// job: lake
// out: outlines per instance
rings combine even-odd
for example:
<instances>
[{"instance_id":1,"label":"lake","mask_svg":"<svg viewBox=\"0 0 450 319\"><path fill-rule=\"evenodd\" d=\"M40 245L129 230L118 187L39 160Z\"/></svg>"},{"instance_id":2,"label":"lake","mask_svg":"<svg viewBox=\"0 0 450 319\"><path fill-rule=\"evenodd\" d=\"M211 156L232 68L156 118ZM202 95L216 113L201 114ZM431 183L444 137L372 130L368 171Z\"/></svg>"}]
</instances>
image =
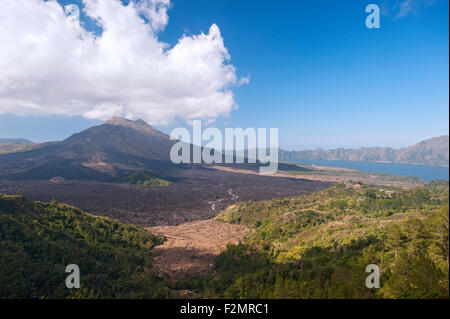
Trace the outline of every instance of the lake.
<instances>
[{"instance_id":1,"label":"lake","mask_svg":"<svg viewBox=\"0 0 450 319\"><path fill-rule=\"evenodd\" d=\"M391 174L409 176L414 176L426 181L429 181L433 179L442 179L448 181L449 179L449 167L448 167L408 164L391 163L375 162L360 162L354 161L332 160L284 160L286 161L298 163L302 164L317 165L339 167L361 170L361 171L370 172Z\"/></svg>"}]
</instances>

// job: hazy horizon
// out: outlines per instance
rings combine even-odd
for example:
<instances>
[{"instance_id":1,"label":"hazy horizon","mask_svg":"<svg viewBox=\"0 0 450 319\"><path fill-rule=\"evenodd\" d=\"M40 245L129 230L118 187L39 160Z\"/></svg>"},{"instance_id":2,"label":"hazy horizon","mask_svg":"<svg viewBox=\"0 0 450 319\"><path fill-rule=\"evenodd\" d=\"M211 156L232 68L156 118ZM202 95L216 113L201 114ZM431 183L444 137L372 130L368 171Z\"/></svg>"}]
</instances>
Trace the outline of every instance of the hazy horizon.
<instances>
[{"instance_id":1,"label":"hazy horizon","mask_svg":"<svg viewBox=\"0 0 450 319\"><path fill-rule=\"evenodd\" d=\"M15 125L13 121L8 120L3 127L0 127L0 138L10 139L19 138L30 140L31 142L40 143L59 141L63 140L74 134L93 126L102 124L107 121L97 120L88 120L78 117L74 118L68 117L57 117L53 119L52 125L59 123L61 133L66 135L60 135L59 139L56 134L54 138L48 138L36 137L35 132L42 132L39 128L34 126L39 125L39 120L43 121L45 119L36 120L36 117L31 116L23 116L18 119L25 124L18 127L22 130L25 125L28 129L24 130L25 134L24 136L19 136L20 130L14 130L13 125ZM303 145L289 145L283 144L283 140L280 139L280 148L285 150L294 151L321 149L327 150L340 148L349 149L354 149L374 147L387 147L397 149L410 146L427 139L443 136L448 136L448 132L447 134L425 137L409 144L397 145L328 145L311 145L307 144ZM154 127L166 134L170 135L170 130L166 127L154 125ZM0 120L6 116L15 117L11 115L0 115ZM50 121L47 117L45 121ZM38 122L38 124L33 124L33 122ZM67 123L73 124L68 126ZM185 127L190 128L186 124Z\"/></svg>"}]
</instances>

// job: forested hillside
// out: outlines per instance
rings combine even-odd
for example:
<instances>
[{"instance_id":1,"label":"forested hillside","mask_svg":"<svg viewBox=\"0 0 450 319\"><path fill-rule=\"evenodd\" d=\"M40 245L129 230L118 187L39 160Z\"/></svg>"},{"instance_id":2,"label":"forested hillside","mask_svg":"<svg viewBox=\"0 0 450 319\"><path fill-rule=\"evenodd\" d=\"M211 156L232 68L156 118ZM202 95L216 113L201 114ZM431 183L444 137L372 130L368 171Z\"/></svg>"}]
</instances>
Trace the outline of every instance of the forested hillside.
<instances>
[{"instance_id":1,"label":"forested hillside","mask_svg":"<svg viewBox=\"0 0 450 319\"><path fill-rule=\"evenodd\" d=\"M216 219L224 222L241 224L253 228L244 242L230 247L217 258L215 268L218 274L208 279L190 278L177 282L177 288L193 289L202 296L244 298L449 298L449 219L448 198L449 190L447 182L432 182L423 187L407 190L395 188L379 188L353 183L337 184L326 190L301 196L269 201L240 203L230 207L219 215ZM365 286L366 268L370 264L380 265L381 273L381 289L369 289Z\"/></svg>"},{"instance_id":2,"label":"forested hillside","mask_svg":"<svg viewBox=\"0 0 450 319\"><path fill-rule=\"evenodd\" d=\"M163 238L152 234L144 229L119 223L108 219L91 216L71 206L55 202L45 203L28 201L22 196L0 195L0 298L163 298L170 297L170 293L162 279L152 273L151 267L152 259L150 251L154 246L162 243ZM68 289L65 285L66 274L65 267L69 264L76 264L80 267L81 289Z\"/></svg>"}]
</instances>

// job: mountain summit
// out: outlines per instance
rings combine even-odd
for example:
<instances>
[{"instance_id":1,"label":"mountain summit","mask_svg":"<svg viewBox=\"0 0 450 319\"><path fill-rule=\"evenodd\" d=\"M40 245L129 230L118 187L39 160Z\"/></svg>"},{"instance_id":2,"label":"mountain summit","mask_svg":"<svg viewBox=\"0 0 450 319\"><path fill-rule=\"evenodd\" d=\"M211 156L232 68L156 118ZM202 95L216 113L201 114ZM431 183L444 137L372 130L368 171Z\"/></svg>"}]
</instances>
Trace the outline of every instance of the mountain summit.
<instances>
[{"instance_id":1,"label":"mountain summit","mask_svg":"<svg viewBox=\"0 0 450 319\"><path fill-rule=\"evenodd\" d=\"M140 119L134 121L123 117L116 116L105 122L104 125L112 125L126 127L130 128L149 134L157 136L159 136L162 138L169 138L169 136L165 134L154 128L146 122L144 120Z\"/></svg>"}]
</instances>

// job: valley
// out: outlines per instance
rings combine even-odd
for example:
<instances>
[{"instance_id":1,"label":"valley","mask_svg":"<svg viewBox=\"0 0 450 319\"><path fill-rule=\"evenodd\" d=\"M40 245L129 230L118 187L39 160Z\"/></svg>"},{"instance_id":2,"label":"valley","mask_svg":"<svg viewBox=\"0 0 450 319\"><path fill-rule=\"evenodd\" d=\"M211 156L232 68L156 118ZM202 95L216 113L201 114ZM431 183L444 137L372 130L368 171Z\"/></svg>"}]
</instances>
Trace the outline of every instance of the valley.
<instances>
[{"instance_id":1,"label":"valley","mask_svg":"<svg viewBox=\"0 0 450 319\"><path fill-rule=\"evenodd\" d=\"M145 187L122 183L112 183L93 181L63 180L58 179L39 181L18 181L0 180L0 193L13 194L23 194L30 200L50 201L55 200L73 205L98 216L105 216L113 218L122 222L147 227L167 225L179 225L183 223L213 218L219 212L237 201L260 200L290 196L318 190L328 187L331 183L290 178L275 178L264 176L226 172L204 168L194 168L181 171L175 183L169 186L159 187Z\"/></svg>"}]
</instances>

